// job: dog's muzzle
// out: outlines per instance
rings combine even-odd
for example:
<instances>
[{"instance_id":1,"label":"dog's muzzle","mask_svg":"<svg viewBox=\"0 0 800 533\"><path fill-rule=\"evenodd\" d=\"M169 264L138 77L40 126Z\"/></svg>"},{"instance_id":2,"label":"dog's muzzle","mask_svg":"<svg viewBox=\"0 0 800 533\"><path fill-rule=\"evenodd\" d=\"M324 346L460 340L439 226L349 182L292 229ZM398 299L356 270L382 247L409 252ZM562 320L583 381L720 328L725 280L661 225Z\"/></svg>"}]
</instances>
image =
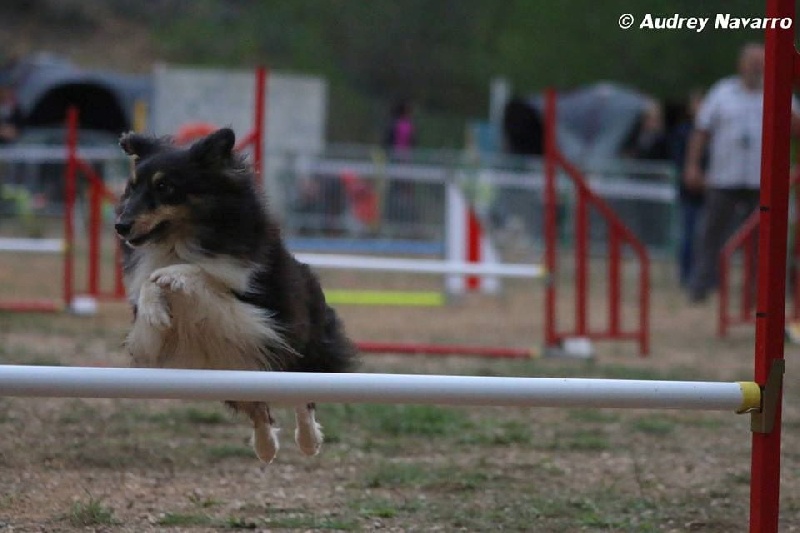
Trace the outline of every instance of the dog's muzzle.
<instances>
[{"instance_id":1,"label":"dog's muzzle","mask_svg":"<svg viewBox=\"0 0 800 533\"><path fill-rule=\"evenodd\" d=\"M129 235L131 230L133 226L133 222L129 222L117 221L114 226L116 232L120 237L125 238Z\"/></svg>"}]
</instances>

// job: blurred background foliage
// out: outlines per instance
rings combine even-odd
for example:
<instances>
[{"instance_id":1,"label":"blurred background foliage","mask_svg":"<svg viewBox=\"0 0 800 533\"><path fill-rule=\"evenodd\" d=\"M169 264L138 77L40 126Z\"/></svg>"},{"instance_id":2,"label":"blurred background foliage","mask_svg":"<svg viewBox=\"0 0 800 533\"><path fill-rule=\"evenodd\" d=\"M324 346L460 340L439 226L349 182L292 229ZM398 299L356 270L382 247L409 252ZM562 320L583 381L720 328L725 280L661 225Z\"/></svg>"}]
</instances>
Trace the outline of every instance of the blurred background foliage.
<instances>
[{"instance_id":1,"label":"blurred background foliage","mask_svg":"<svg viewBox=\"0 0 800 533\"><path fill-rule=\"evenodd\" d=\"M705 87L734 70L737 51L743 42L762 39L762 33L756 30L716 31L707 28L704 32L620 30L617 18L627 12L639 19L646 13L663 16L712 16L716 13L729 13L735 16L761 16L764 3L751 0L650 0L644 1L534 0L149 0L3 0L0 4L0 18L52 26L60 31L73 27L85 33L119 18L152 41L153 61L244 68L263 63L277 70L322 75L330 82L329 135L330 141L379 142L390 104L400 97L414 100L421 146L462 147L465 120L487 116L489 81L496 76L506 77L519 94L531 94L551 84L566 89L605 79L620 82L667 101L682 100L693 87Z\"/></svg>"}]
</instances>

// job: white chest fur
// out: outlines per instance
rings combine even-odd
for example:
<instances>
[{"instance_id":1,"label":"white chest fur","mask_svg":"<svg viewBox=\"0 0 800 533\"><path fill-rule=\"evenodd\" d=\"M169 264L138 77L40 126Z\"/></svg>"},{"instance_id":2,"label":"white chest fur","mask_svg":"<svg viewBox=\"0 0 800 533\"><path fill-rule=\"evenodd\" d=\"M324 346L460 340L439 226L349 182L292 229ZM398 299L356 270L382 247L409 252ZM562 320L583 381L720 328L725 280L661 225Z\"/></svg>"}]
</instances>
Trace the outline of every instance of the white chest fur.
<instances>
[{"instance_id":1,"label":"white chest fur","mask_svg":"<svg viewBox=\"0 0 800 533\"><path fill-rule=\"evenodd\" d=\"M285 342L269 311L241 301L234 296L233 291L246 292L254 267L242 264L226 257L208 257L192 254L184 250L153 248L135 251L140 254L135 268L127 277L129 297L137 306L137 316L126 343L136 366L207 369L257 370L281 367L270 354L270 347L285 347Z\"/></svg>"}]
</instances>

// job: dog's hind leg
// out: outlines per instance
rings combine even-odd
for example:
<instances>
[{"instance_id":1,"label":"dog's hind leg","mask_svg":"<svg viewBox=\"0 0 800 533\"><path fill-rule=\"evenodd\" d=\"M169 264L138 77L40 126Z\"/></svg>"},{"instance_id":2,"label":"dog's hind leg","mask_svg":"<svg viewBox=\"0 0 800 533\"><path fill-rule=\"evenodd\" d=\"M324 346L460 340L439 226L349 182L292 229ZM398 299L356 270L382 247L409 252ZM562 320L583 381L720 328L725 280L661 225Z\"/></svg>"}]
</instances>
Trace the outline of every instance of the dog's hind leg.
<instances>
[{"instance_id":1,"label":"dog's hind leg","mask_svg":"<svg viewBox=\"0 0 800 533\"><path fill-rule=\"evenodd\" d=\"M275 422L270 413L268 405L262 402L228 402L234 409L246 413L253 423L253 431L252 444L256 454L260 460L269 463L274 459L279 448L278 434L279 429L273 426Z\"/></svg>"},{"instance_id":2,"label":"dog's hind leg","mask_svg":"<svg viewBox=\"0 0 800 533\"><path fill-rule=\"evenodd\" d=\"M319 451L323 442L323 436L320 425L315 420L315 403L309 403L303 406L295 407L296 419L295 441L303 454L310 456L316 455Z\"/></svg>"}]
</instances>

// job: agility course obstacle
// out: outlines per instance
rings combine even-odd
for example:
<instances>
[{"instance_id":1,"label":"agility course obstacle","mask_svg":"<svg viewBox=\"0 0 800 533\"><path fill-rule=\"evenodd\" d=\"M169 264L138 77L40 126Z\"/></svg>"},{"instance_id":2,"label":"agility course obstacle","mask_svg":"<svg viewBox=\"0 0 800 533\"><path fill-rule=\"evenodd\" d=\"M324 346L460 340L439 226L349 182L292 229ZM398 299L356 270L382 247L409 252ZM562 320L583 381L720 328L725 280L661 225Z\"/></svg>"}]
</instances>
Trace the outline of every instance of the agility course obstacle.
<instances>
[{"instance_id":1,"label":"agility course obstacle","mask_svg":"<svg viewBox=\"0 0 800 533\"><path fill-rule=\"evenodd\" d=\"M298 258L316 268L327 269L399 272L442 276L446 290L424 292L339 290L332 292L332 301L338 305L347 304L405 306L441 306L447 302L447 295L478 291L490 293L497 292L501 278L540 280L548 284L548 290L555 292L554 271L539 264L501 264L474 210L469 204L458 182L449 178L445 180L446 217L448 230L442 259L333 254L298 254ZM74 270L75 254L74 206L78 175L83 176L89 183L88 263L87 296L96 300L124 298L119 251L115 246L114 290L107 292L101 290L101 240L103 202L115 200L93 168L78 157L77 140L78 131L77 112L68 115L65 229L65 240L68 244L64 246L64 301L53 304L16 304L8 308L22 311L70 309L75 296ZM381 342L387 339L374 339L380 342L364 342L359 345L366 352L391 348L394 353L443 355L460 353L488 357L529 357L542 351L525 347L466 345L462 343L423 343ZM588 302L585 282L582 286L584 291L578 301L578 323L585 325L573 331L555 331L555 318L546 319L547 329L551 334L545 338L549 347L562 345L572 337L589 337L591 333L595 339L639 340L641 354L646 353L646 331L642 329L634 333L624 331L619 324L621 289L618 281L615 290L610 292L612 317L617 317L616 326L605 333L588 332L585 328ZM253 149L253 163L259 176L263 175L263 154L258 150L263 144L267 70L259 67L255 73L255 112L253 117L254 129L243 137L236 149ZM583 250L577 254L585 263L588 255L588 238L578 241ZM619 280L621 253L611 251L617 270L615 280ZM556 201L549 201L546 206L547 217L555 217ZM552 249L558 245L554 233L546 238L546 246ZM546 312L555 314L558 310L546 302ZM410 164L404 171L418 173L420 169ZM346 172L347 167L337 167L333 161L334 172ZM442 180L440 173L423 179ZM551 182L557 178L550 174L547 179ZM572 180L581 180L582 176L576 174Z\"/></svg>"},{"instance_id":2,"label":"agility course obstacle","mask_svg":"<svg viewBox=\"0 0 800 533\"><path fill-rule=\"evenodd\" d=\"M81 312L81 304L101 300L119 300L125 298L122 270L122 258L119 246L114 246L114 270L113 289L107 290L102 289L102 278L101 257L104 205L116 203L117 197L106 185L95 169L81 155L84 151L91 154L98 149L83 150L78 147L79 114L75 106L67 109L65 149L54 153L50 148L36 149L34 155L37 159L65 161L63 218L64 236L60 239L34 239L0 238L0 252L61 254L63 258L62 291L60 297L45 299L18 298L0 300L0 311L13 312L59 312L65 310ZM252 149L252 161L259 185L263 187L263 137L267 72L266 68L258 67L255 74L255 103L254 128L239 141L236 150ZM79 179L87 182L87 276L84 293L81 297L76 294L75 256L77 252L75 223ZM107 156L106 149L95 155Z\"/></svg>"},{"instance_id":3,"label":"agility course obstacle","mask_svg":"<svg viewBox=\"0 0 800 533\"><path fill-rule=\"evenodd\" d=\"M364 305L397 306L430 307L439 307L447 304L447 299L444 293L433 291L394 291L348 290L324 289L326 300L330 305Z\"/></svg>"},{"instance_id":4,"label":"agility course obstacle","mask_svg":"<svg viewBox=\"0 0 800 533\"><path fill-rule=\"evenodd\" d=\"M547 285L545 300L545 346L556 346L570 338L605 339L628 339L638 341L641 356L649 353L649 288L650 284L649 257L645 246L633 234L606 203L590 189L580 170L566 159L558 148L556 127L557 99L552 89L545 94L545 267L554 277L558 271L556 174L560 168L577 190L575 226L576 245L575 250L575 322L571 330L561 330L556 321L558 300L557 296L558 284L553 281ZM608 227L608 321L605 329L592 329L589 325L589 211L591 207L600 215ZM622 249L626 245L632 249L639 264L638 305L638 322L635 328L623 329L621 317L622 284L621 279Z\"/></svg>"},{"instance_id":5,"label":"agility course obstacle","mask_svg":"<svg viewBox=\"0 0 800 533\"><path fill-rule=\"evenodd\" d=\"M785 285L789 178L789 142L792 80L800 74L800 58L794 49L793 32L779 28L766 29L766 52L759 236L758 291L755 314L756 328L754 383L629 382L614 380L541 380L534 378L460 378L452 376L394 376L351 374L329 375L202 371L0 366L0 396L67 396L153 398L254 399L296 403L313 399L334 402L415 402L469 405L496 405L634 407L752 411L750 532L777 533L779 522L782 384L784 365ZM795 19L795 5L791 0L767 0L766 17Z\"/></svg>"},{"instance_id":6,"label":"agility course obstacle","mask_svg":"<svg viewBox=\"0 0 800 533\"><path fill-rule=\"evenodd\" d=\"M297 259L313 267L320 268L393 272L405 272L427 274L458 274L485 275L514 278L529 278L534 279L544 277L545 271L541 266L535 265L509 264L493 264L470 263L442 260L387 258L366 256L300 253L296 255Z\"/></svg>"},{"instance_id":7,"label":"agility course obstacle","mask_svg":"<svg viewBox=\"0 0 800 533\"><path fill-rule=\"evenodd\" d=\"M62 289L60 297L45 299L20 298L0 301L0 310L12 312L56 312L64 310L82 311L74 307L76 300L75 277L75 260L76 248L75 215L78 191L78 179L83 178L88 185L88 228L88 265L86 289L87 296L79 298L79 302L88 299L116 299L125 297L122 279L120 250L115 249L115 277L113 291L104 291L100 289L101 264L100 255L103 202L116 202L116 197L105 185L93 167L82 157L78 147L78 111L73 106L67 110L65 151L55 154L50 149L38 150L34 157L44 161L66 161L66 169L64 174L63 237L59 239L32 239L6 238L0 239L0 252L61 254L62 258ZM97 155L108 156L105 151Z\"/></svg>"},{"instance_id":8,"label":"agility course obstacle","mask_svg":"<svg viewBox=\"0 0 800 533\"><path fill-rule=\"evenodd\" d=\"M759 222L759 210L755 210L742 224L724 245L720 255L719 270L718 335L722 338L726 337L731 327L744 324L752 324L755 319L755 287ZM791 175L789 184L794 196L794 219L792 223L794 230L791 235L790 241L791 268L789 275L792 282L792 303L790 312L792 321L800 321L800 192L797 187L800 183L800 172L796 171ZM735 279L734 260L738 255L741 259L740 285L735 287ZM738 302L734 301L738 287Z\"/></svg>"},{"instance_id":9,"label":"agility course obstacle","mask_svg":"<svg viewBox=\"0 0 800 533\"><path fill-rule=\"evenodd\" d=\"M783 370L784 356L786 248L787 243L792 82L800 76L800 57L794 47L794 31L780 29L765 29L765 57L759 236L758 289L756 316L755 381L764 387L769 375ZM752 447L750 525L750 532L778 532L780 486L782 385L778 384L775 400L774 427L767 433L752 433ZM766 16L788 18L795 22L795 4L790 0L766 0Z\"/></svg>"},{"instance_id":10,"label":"agility course obstacle","mask_svg":"<svg viewBox=\"0 0 800 533\"><path fill-rule=\"evenodd\" d=\"M431 404L469 406L571 407L590 405L599 408L630 408L733 411L743 413L759 410L761 406L761 389L753 382L739 383L558 378L484 377L464 376L346 373L342 374L160 369L39 367L0 365L0 390L3 396L217 400L264 401L279 404L303 404L310 401L334 403L372 403Z\"/></svg>"}]
</instances>

